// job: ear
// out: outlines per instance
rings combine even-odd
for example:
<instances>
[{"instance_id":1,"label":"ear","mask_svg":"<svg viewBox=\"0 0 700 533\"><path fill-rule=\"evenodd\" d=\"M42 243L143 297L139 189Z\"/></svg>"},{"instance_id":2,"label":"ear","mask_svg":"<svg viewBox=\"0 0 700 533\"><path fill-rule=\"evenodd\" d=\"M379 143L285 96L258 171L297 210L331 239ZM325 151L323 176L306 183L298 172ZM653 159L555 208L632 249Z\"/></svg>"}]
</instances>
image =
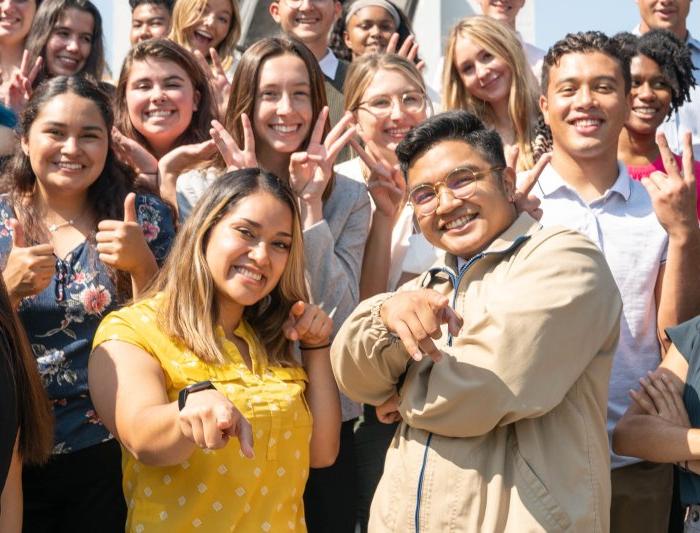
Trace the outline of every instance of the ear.
<instances>
[{"instance_id":1,"label":"ear","mask_svg":"<svg viewBox=\"0 0 700 533\"><path fill-rule=\"evenodd\" d=\"M550 123L548 113L548 102L547 97L542 93L539 98L539 104L540 110L542 114L546 125L550 126Z\"/></svg>"},{"instance_id":2,"label":"ear","mask_svg":"<svg viewBox=\"0 0 700 533\"><path fill-rule=\"evenodd\" d=\"M198 111L198 106L201 99L201 94L199 91L195 91L193 95L193 111Z\"/></svg>"},{"instance_id":3,"label":"ear","mask_svg":"<svg viewBox=\"0 0 700 533\"><path fill-rule=\"evenodd\" d=\"M271 16L276 23L279 24L280 22L279 7L279 3L276 1L272 1L269 6L268 11Z\"/></svg>"},{"instance_id":4,"label":"ear","mask_svg":"<svg viewBox=\"0 0 700 533\"><path fill-rule=\"evenodd\" d=\"M510 201L512 201L514 197L516 188L516 174L513 168L508 167L503 171L502 178L503 187L506 197Z\"/></svg>"},{"instance_id":5,"label":"ear","mask_svg":"<svg viewBox=\"0 0 700 533\"><path fill-rule=\"evenodd\" d=\"M343 37L344 43L347 48L352 51L350 38L348 33L347 30L344 30L343 33Z\"/></svg>"},{"instance_id":6,"label":"ear","mask_svg":"<svg viewBox=\"0 0 700 533\"><path fill-rule=\"evenodd\" d=\"M20 139L21 148L24 154L28 157L29 155L29 150L28 143L26 137L22 136Z\"/></svg>"},{"instance_id":7,"label":"ear","mask_svg":"<svg viewBox=\"0 0 700 533\"><path fill-rule=\"evenodd\" d=\"M339 0L335 0L334 3L334 21L338 19L341 16L343 8L342 4Z\"/></svg>"}]
</instances>

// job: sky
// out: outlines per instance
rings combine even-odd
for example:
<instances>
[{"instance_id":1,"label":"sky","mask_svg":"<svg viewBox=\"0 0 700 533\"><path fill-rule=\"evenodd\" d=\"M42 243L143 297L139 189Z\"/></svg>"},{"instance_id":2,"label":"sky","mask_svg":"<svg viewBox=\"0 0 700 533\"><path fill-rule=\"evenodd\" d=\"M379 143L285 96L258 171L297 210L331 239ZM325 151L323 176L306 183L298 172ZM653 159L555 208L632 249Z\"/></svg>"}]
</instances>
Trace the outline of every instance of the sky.
<instances>
[{"instance_id":1,"label":"sky","mask_svg":"<svg viewBox=\"0 0 700 533\"><path fill-rule=\"evenodd\" d=\"M535 3L535 43L538 47L546 49L559 39L569 32L588 30L599 30L609 34L631 30L639 21L638 9L635 0L529 0ZM690 32L696 38L700 38L700 0L693 0L691 4L691 9L687 21Z\"/></svg>"}]
</instances>

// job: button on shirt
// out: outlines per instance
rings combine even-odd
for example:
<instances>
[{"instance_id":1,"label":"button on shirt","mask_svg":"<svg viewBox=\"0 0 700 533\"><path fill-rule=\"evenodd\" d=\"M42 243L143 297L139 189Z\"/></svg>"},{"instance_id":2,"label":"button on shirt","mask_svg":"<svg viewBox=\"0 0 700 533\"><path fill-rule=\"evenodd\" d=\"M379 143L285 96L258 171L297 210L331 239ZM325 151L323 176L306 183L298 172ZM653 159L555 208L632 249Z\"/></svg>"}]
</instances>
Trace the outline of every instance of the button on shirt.
<instances>
[{"instance_id":1,"label":"button on shirt","mask_svg":"<svg viewBox=\"0 0 700 533\"><path fill-rule=\"evenodd\" d=\"M619 175L612 187L601 197L589 203L582 199L574 189L570 187L549 163L532 192L541 199L543 214L541 221L542 226L562 225L585 234L599 247L605 256L621 294L623 303L623 314L619 344L614 357L609 390L608 415L608 433L610 437L615 425L630 404L628 391L639 387L638 379L657 367L660 361L660 349L657 338L657 310L654 291L660 267L665 262L668 245L667 234L658 221L652 207L651 200L643 186L630 178L624 165L618 163ZM612 454L612 467L616 468L639 461L639 459Z\"/></svg>"}]
</instances>

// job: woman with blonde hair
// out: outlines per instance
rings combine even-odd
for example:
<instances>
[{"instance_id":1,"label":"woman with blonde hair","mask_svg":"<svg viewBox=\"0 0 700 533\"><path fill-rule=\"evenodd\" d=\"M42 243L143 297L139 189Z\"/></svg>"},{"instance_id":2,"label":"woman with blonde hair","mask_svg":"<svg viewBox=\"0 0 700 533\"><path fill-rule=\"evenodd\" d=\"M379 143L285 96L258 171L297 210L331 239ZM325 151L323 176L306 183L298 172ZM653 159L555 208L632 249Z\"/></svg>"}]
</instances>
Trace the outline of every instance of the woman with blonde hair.
<instances>
[{"instance_id":1,"label":"woman with blonde hair","mask_svg":"<svg viewBox=\"0 0 700 533\"><path fill-rule=\"evenodd\" d=\"M528 64L517 34L502 23L483 16L463 18L452 29L449 36L443 71L443 83L442 104L445 110L464 109L476 115L488 126L499 132L506 149L517 148L519 153L517 171L530 169L535 163L534 149L536 128L538 120L538 85Z\"/></svg>"},{"instance_id":2,"label":"woman with blonde hair","mask_svg":"<svg viewBox=\"0 0 700 533\"><path fill-rule=\"evenodd\" d=\"M146 298L105 318L96 336L88 373L97 411L125 449L124 486L128 507L127 530L164 532L190 525L210 531L258 531L305 530L302 496L309 466L324 467L334 462L339 447L340 405L329 359L331 320L319 307L307 303L301 228L296 198L285 181L263 171L249 168L225 174L207 191L178 235L170 257ZM300 364L292 351L296 345L301 352Z\"/></svg>"}]
</instances>

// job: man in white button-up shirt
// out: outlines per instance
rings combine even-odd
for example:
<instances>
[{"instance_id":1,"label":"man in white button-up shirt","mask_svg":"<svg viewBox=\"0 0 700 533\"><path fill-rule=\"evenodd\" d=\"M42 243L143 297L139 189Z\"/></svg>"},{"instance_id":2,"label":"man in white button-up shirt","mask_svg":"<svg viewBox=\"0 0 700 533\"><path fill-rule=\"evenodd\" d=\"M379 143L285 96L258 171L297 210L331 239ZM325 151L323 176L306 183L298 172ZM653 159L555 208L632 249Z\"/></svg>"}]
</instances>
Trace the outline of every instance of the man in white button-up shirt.
<instances>
[{"instance_id":1,"label":"man in white button-up shirt","mask_svg":"<svg viewBox=\"0 0 700 533\"><path fill-rule=\"evenodd\" d=\"M545 58L543 69L543 95L540 103L545 120L551 127L554 145L551 163L546 167L533 191L542 201L543 225L563 225L584 233L603 251L621 293L624 307L619 346L614 356L608 403L608 429L610 433L630 402L628 390L638 388L638 380L659 364L663 352L658 340L666 341L665 328L700 313L700 287L698 272L700 261L700 233L695 216L693 177L685 180L676 172L655 175L643 185L630 179L623 164L617 162L617 140L629 111L629 65L606 36L597 31L567 36L553 46ZM672 479L670 466L641 462L637 459L612 455L612 490L611 531L666 531L669 514Z\"/></svg>"}]
</instances>

